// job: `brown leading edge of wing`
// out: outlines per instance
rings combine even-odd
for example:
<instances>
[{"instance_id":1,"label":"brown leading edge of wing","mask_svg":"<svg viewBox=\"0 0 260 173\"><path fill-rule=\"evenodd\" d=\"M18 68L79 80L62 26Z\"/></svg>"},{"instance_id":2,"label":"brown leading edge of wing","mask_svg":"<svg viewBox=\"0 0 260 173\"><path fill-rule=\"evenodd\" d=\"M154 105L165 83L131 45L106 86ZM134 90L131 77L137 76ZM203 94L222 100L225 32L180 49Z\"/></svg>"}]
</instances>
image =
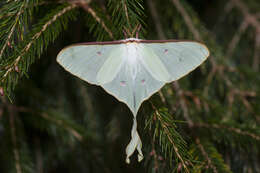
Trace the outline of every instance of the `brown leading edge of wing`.
<instances>
[{"instance_id":1,"label":"brown leading edge of wing","mask_svg":"<svg viewBox=\"0 0 260 173\"><path fill-rule=\"evenodd\" d=\"M85 45L101 45L114 44L131 43L135 43L133 42L140 43L159 43L176 42L195 42L197 41L185 40L177 40L173 39L167 40L145 40L133 38L128 38L130 39L120 40L111 41L97 42L90 42L76 43L69 46Z\"/></svg>"},{"instance_id":2,"label":"brown leading edge of wing","mask_svg":"<svg viewBox=\"0 0 260 173\"><path fill-rule=\"evenodd\" d=\"M207 57L211 56L210 55L210 52L206 45L198 41L190 40L180 40L171 39L167 40L139 40L134 42L143 43L148 43L146 44L153 43L162 43L177 42L191 42L196 43L201 45L206 49L208 53Z\"/></svg>"},{"instance_id":3,"label":"brown leading edge of wing","mask_svg":"<svg viewBox=\"0 0 260 173\"><path fill-rule=\"evenodd\" d=\"M200 44L207 49L208 53L209 52L208 48L202 43L196 41L190 40L177 40L173 39L165 40L145 40L134 38L127 38L129 39L121 40L110 41L98 42L90 42L76 43L65 47L61 50L59 54L65 50L66 49L75 46L92 45L107 45L116 44L133 43L161 43L178 42L194 42Z\"/></svg>"}]
</instances>

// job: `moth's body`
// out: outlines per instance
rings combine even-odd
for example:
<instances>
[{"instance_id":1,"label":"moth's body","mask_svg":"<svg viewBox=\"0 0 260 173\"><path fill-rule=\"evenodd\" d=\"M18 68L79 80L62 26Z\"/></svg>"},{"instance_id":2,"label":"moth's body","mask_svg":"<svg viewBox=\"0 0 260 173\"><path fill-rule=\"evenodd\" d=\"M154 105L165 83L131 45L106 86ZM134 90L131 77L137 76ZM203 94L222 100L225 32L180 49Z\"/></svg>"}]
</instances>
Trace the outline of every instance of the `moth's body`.
<instances>
[{"instance_id":1,"label":"moth's body","mask_svg":"<svg viewBox=\"0 0 260 173\"><path fill-rule=\"evenodd\" d=\"M147 94L147 91L146 78L143 76L144 70L142 66L142 57L140 54L140 50L138 50L143 48L139 46L135 39L129 39L127 43L120 46L119 49L122 49L122 54L127 55L123 57L122 56L124 62L122 63L122 67L120 68L124 69L124 70L123 74L118 74L120 81L120 89L124 90L125 89L125 87L128 92L128 93L132 93L130 97L131 99L128 101L132 100L132 105L134 110L137 110L137 106L139 106L139 102L136 99L139 97L135 95L138 93L143 92L143 96ZM122 77L119 76L122 75Z\"/></svg>"},{"instance_id":2,"label":"moth's body","mask_svg":"<svg viewBox=\"0 0 260 173\"><path fill-rule=\"evenodd\" d=\"M136 115L143 101L147 99L161 88L166 83L177 80L185 75L200 65L209 56L209 52L206 46L196 42L169 40L143 40L132 38L128 38L130 39L108 42L98 42L78 44L66 48L59 53L57 60L67 71L92 84L100 85L102 87L109 93L114 96L120 101L125 103L133 113L134 117L134 122L131 134L132 138L126 149L127 157L127 162L130 162L129 158L137 148L139 154L137 159L142 160L141 141L137 131Z\"/></svg>"},{"instance_id":3,"label":"moth's body","mask_svg":"<svg viewBox=\"0 0 260 173\"><path fill-rule=\"evenodd\" d=\"M125 43L127 44L123 45L124 46L123 50L125 55L127 55L127 56L123 58L125 58L127 62L126 62L128 65L129 71L133 81L135 81L136 77L136 76L138 73L139 70L138 63L139 65L138 61L140 57L139 53L138 55L138 50L137 43Z\"/></svg>"}]
</instances>

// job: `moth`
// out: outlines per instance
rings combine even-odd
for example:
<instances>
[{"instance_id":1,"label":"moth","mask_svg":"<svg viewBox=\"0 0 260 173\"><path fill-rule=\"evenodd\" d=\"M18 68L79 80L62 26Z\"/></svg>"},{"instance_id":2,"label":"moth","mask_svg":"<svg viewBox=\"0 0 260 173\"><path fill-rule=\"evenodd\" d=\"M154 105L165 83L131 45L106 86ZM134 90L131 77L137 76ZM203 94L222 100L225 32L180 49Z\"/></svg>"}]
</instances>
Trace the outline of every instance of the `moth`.
<instances>
[{"instance_id":1,"label":"moth","mask_svg":"<svg viewBox=\"0 0 260 173\"><path fill-rule=\"evenodd\" d=\"M133 114L133 124L131 132L131 140L126 149L126 162L131 163L129 158L137 148L138 154L138 161L143 160L142 147L142 143L137 130L137 125L136 118L138 110L143 102L163 87L167 83L178 80L196 68L206 60L209 55L209 51L207 47L201 43L190 41L168 40L145 40L133 38L127 38L129 39L115 41L101 42L93 42L77 44L69 46L60 51L57 57L57 61L64 69L83 80L91 84L99 85L108 93L127 105Z\"/></svg>"}]
</instances>

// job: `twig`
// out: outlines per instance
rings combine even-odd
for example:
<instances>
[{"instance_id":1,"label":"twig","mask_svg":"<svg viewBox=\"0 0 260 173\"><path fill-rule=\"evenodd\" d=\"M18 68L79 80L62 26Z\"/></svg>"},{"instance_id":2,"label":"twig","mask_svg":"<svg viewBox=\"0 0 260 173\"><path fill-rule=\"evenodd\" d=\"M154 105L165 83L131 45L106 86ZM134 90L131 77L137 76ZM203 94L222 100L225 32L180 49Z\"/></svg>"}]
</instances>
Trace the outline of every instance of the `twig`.
<instances>
[{"instance_id":1,"label":"twig","mask_svg":"<svg viewBox=\"0 0 260 173\"><path fill-rule=\"evenodd\" d=\"M198 147L200 150L203 156L205 157L210 168L212 168L214 173L218 173L217 169L216 168L212 163L212 162L207 153L205 150L204 146L201 144L200 139L196 137L195 141L198 146Z\"/></svg>"},{"instance_id":2,"label":"twig","mask_svg":"<svg viewBox=\"0 0 260 173\"><path fill-rule=\"evenodd\" d=\"M234 4L230 1L228 1L225 6L224 9L224 10L223 14L221 14L218 20L215 24L212 30L215 31L219 23L222 23L230 11L234 8Z\"/></svg>"},{"instance_id":3,"label":"twig","mask_svg":"<svg viewBox=\"0 0 260 173\"><path fill-rule=\"evenodd\" d=\"M242 34L245 32L249 25L248 21L247 20L243 20L243 21L240 26L238 30L234 36L233 37L230 43L229 43L226 55L226 57L231 57L234 50L240 39Z\"/></svg>"},{"instance_id":4,"label":"twig","mask_svg":"<svg viewBox=\"0 0 260 173\"><path fill-rule=\"evenodd\" d=\"M10 106L8 105L7 107L9 115L9 119L11 135L11 138L13 146L13 151L15 162L16 172L18 173L22 173L21 165L20 163L20 159L17 143L16 127L15 124L15 113L16 115L15 109L14 109ZM5 99L4 102L6 103Z\"/></svg>"},{"instance_id":5,"label":"twig","mask_svg":"<svg viewBox=\"0 0 260 173\"><path fill-rule=\"evenodd\" d=\"M248 26L249 25L253 26L255 29L256 35L254 56L253 59L253 64L252 66L255 71L258 71L259 61L259 55L260 39L260 23L258 19L259 18L258 14L251 14L248 7L240 0L230 0L234 5L236 7L240 10L244 17L244 20L240 27L238 32L233 38L229 46L229 48L227 53L228 57L232 52L235 47L235 46L239 40L241 33L245 31L245 30Z\"/></svg>"},{"instance_id":6,"label":"twig","mask_svg":"<svg viewBox=\"0 0 260 173\"><path fill-rule=\"evenodd\" d=\"M157 171L158 171L159 167L158 158L155 148L154 141L152 140L152 136L151 138L152 142L151 140L152 146L152 150L150 154L150 155L154 157L154 170Z\"/></svg>"},{"instance_id":7,"label":"twig","mask_svg":"<svg viewBox=\"0 0 260 173\"><path fill-rule=\"evenodd\" d=\"M177 81L173 83L173 86L177 92L177 94L180 99L179 102L180 100L180 104L183 111L183 115L188 124L188 125L191 129L193 126L193 122L189 115L187 106L183 96L183 91L180 87L179 83Z\"/></svg>"},{"instance_id":8,"label":"twig","mask_svg":"<svg viewBox=\"0 0 260 173\"><path fill-rule=\"evenodd\" d=\"M160 39L166 39L166 38L163 31L161 25L162 27L161 20L159 18L157 11L154 4L154 0L150 0L148 1L147 2L149 7L151 11L152 18L153 18L156 29L157 32Z\"/></svg>"},{"instance_id":9,"label":"twig","mask_svg":"<svg viewBox=\"0 0 260 173\"><path fill-rule=\"evenodd\" d=\"M194 36L196 40L201 41L202 39L199 33L195 27L194 26L192 21L190 17L184 8L179 1L180 0L172 0L172 1L177 9L181 14L186 24Z\"/></svg>"},{"instance_id":10,"label":"twig","mask_svg":"<svg viewBox=\"0 0 260 173\"><path fill-rule=\"evenodd\" d=\"M239 96L238 97L242 102L248 111L248 112L253 113L253 109L250 103L247 98L248 97L256 97L256 92L252 91L244 91L237 89L232 89L227 95L229 111L230 113L231 111L235 96ZM231 86L230 86L231 88L233 87ZM227 117L224 118L227 119Z\"/></svg>"},{"instance_id":11,"label":"twig","mask_svg":"<svg viewBox=\"0 0 260 173\"><path fill-rule=\"evenodd\" d=\"M98 23L101 24L101 25L104 29L109 35L111 39L114 39L113 33L112 32L105 24L103 20L100 19L102 18L99 18L94 10L88 5L90 1L79 0L77 1L71 1L72 4L82 7L85 11L89 12Z\"/></svg>"},{"instance_id":12,"label":"twig","mask_svg":"<svg viewBox=\"0 0 260 173\"><path fill-rule=\"evenodd\" d=\"M126 1L124 1L126 0L122 1L124 8L127 21L128 24L130 28L130 30L132 30L131 25L129 18L128 11L126 3Z\"/></svg>"},{"instance_id":13,"label":"twig","mask_svg":"<svg viewBox=\"0 0 260 173\"><path fill-rule=\"evenodd\" d=\"M101 24L101 25L109 35L111 39L114 39L114 37L111 30L107 28L107 27L103 21L97 16L95 12L92 8L89 7L85 9L95 18L97 22Z\"/></svg>"},{"instance_id":14,"label":"twig","mask_svg":"<svg viewBox=\"0 0 260 173\"><path fill-rule=\"evenodd\" d=\"M259 63L260 53L259 55L260 49L260 31L258 31L257 33L256 31L255 44L255 48L254 52L253 61L252 68L256 71L260 70L259 69Z\"/></svg>"},{"instance_id":15,"label":"twig","mask_svg":"<svg viewBox=\"0 0 260 173\"><path fill-rule=\"evenodd\" d=\"M191 91L185 91L183 92L183 96L185 96L190 97L195 104L197 109L200 110L201 110L201 106L203 102L198 96Z\"/></svg>"},{"instance_id":16,"label":"twig","mask_svg":"<svg viewBox=\"0 0 260 173\"><path fill-rule=\"evenodd\" d=\"M255 27L256 31L259 32L260 32L260 23L258 19L257 20L257 16L250 13L248 7L240 0L229 0L232 1L237 8L241 11L248 23L254 27Z\"/></svg>"},{"instance_id":17,"label":"twig","mask_svg":"<svg viewBox=\"0 0 260 173\"><path fill-rule=\"evenodd\" d=\"M20 61L22 57L31 47L35 40L37 40L40 36L47 28L48 27L54 22L61 16L67 12L77 7L75 4L71 4L73 5L68 6L62 10L54 16L53 17L53 18L43 25L42 29L32 37L32 39L25 47L21 52L21 54L15 59L14 63L10 66L9 66L7 70L3 76L2 82L4 80L11 71L13 71Z\"/></svg>"}]
</instances>

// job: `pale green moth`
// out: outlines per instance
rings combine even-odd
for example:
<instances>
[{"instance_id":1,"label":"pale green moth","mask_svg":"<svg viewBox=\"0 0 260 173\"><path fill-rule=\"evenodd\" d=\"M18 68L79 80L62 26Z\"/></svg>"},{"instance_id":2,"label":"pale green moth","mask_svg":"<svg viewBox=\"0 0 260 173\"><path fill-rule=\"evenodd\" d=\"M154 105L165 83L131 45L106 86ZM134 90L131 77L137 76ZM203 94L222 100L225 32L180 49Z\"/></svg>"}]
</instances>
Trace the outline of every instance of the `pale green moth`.
<instances>
[{"instance_id":1,"label":"pale green moth","mask_svg":"<svg viewBox=\"0 0 260 173\"><path fill-rule=\"evenodd\" d=\"M200 43L191 41L165 40L144 40L133 38L129 38L125 40L106 42L99 42L85 43L73 45L63 49L58 55L57 58L58 63L71 73L76 76L89 83L101 86L107 92L128 106L134 115L131 133L132 138L126 149L126 162L130 163L129 157L134 153L136 148L138 152L138 160L140 161L144 158L141 150L142 144L137 131L137 127L136 116L139 108L143 101L147 99L161 88L167 83L177 80L193 70L206 60L209 55L209 51L206 46Z\"/></svg>"}]
</instances>

